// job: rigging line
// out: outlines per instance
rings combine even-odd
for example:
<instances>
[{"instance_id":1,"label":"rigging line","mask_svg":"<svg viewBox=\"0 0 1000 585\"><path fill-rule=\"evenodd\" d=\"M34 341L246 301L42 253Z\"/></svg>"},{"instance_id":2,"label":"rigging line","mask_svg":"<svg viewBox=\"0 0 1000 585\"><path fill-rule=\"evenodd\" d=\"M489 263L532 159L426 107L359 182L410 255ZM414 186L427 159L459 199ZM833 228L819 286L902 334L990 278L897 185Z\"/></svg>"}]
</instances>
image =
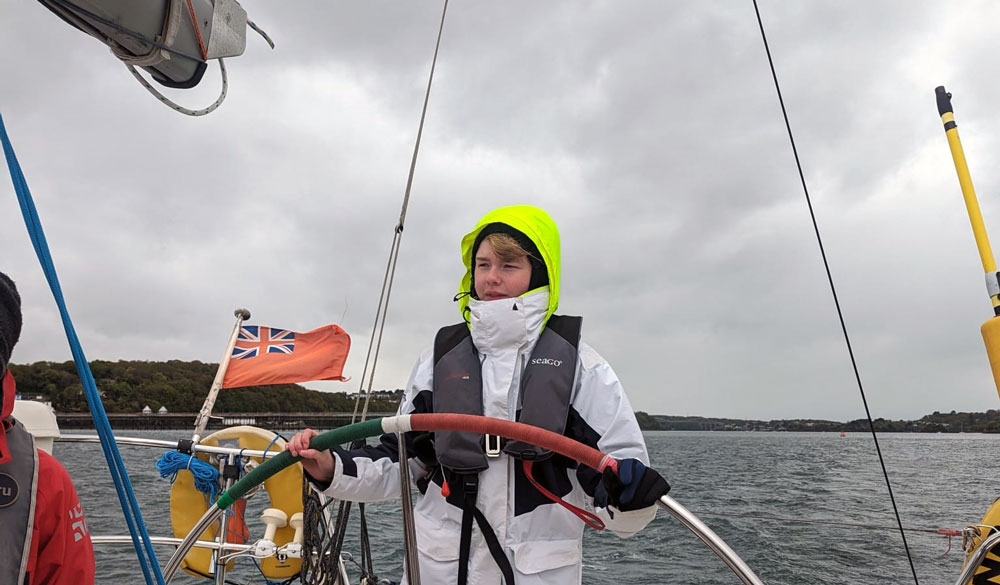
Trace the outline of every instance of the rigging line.
<instances>
[{"instance_id":1,"label":"rigging line","mask_svg":"<svg viewBox=\"0 0 1000 585\"><path fill-rule=\"evenodd\" d=\"M392 264L393 252L396 248L400 233L395 230L387 264L374 322L359 386L359 390L356 396L354 410L351 421L353 425L357 416L362 394L370 395L370 386L367 394L365 391L365 381L372 356L372 352L375 341L376 331L378 330L379 320L382 314L383 306L386 302L386 291L390 277Z\"/></svg>"},{"instance_id":2,"label":"rigging line","mask_svg":"<svg viewBox=\"0 0 1000 585\"><path fill-rule=\"evenodd\" d=\"M444 3L433 57L420 120L412 158L398 226L396 231L402 232L403 228L418 154L433 78L440 46L448 3L448 0L445 0Z\"/></svg>"},{"instance_id":3,"label":"rigging line","mask_svg":"<svg viewBox=\"0 0 1000 585\"><path fill-rule=\"evenodd\" d=\"M361 415L361 421L366 419L372 393L375 372L383 334L391 291L405 223L405 219L429 101L449 0L444 0L441 17L419 123L398 222L393 231L393 238L371 336L352 418L353 424L357 416L361 394L364 390L366 374L368 376L368 387ZM337 542L334 549L339 557L346 532L346 519L350 504L343 501L338 512L337 524L333 538ZM367 540L367 528L364 518L364 506L359 504L359 510L362 521L362 542ZM369 567L373 569L368 550L366 556ZM412 514L412 508L402 510L404 515ZM369 361L372 368L369 374ZM371 351L374 345L374 355Z\"/></svg>"},{"instance_id":4,"label":"rigging line","mask_svg":"<svg viewBox=\"0 0 1000 585\"><path fill-rule=\"evenodd\" d=\"M361 416L361 420L366 420L369 405L374 381L375 367L380 350L388 311L388 301L391 293L394 275L401 243L402 228L401 224L397 231L397 235L394 239L395 246L391 258L391 273L386 290L386 302L378 332L373 361L368 383L368 391L365 396L365 400Z\"/></svg>"},{"instance_id":5,"label":"rigging line","mask_svg":"<svg viewBox=\"0 0 1000 585\"><path fill-rule=\"evenodd\" d=\"M368 377L368 389L366 393L362 416L362 421L367 413L371 395L373 381L384 328L390 294L400 247L416 164L430 96L449 0L445 0L443 6L439 27L414 147L398 223L394 229L394 235L380 298L369 346L368 354L361 378L361 387L356 398L355 411L352 417L352 422L357 413L358 404L368 370L369 356L371 360L371 371ZM372 356L373 344L376 348Z\"/></svg>"},{"instance_id":6,"label":"rigging line","mask_svg":"<svg viewBox=\"0 0 1000 585\"><path fill-rule=\"evenodd\" d=\"M915 583L919 584L913 561L906 539L905 533L891 486L890 480L880 448L876 432L856 361L837 294L832 274L826 254L794 139L787 112L780 89L774 64L767 40L757 0L752 0L782 113L812 222L838 316L854 373L864 406L879 460L885 480L900 534Z\"/></svg>"},{"instance_id":7,"label":"rigging line","mask_svg":"<svg viewBox=\"0 0 1000 585\"><path fill-rule=\"evenodd\" d=\"M0 139L16 195L29 236L59 311L66 335L78 372L86 401L90 410L121 506L122 510L145 581L148 585L154 583L161 585L165 583L126 468L118 448L92 373L68 310L55 267L33 199L0 115Z\"/></svg>"}]
</instances>

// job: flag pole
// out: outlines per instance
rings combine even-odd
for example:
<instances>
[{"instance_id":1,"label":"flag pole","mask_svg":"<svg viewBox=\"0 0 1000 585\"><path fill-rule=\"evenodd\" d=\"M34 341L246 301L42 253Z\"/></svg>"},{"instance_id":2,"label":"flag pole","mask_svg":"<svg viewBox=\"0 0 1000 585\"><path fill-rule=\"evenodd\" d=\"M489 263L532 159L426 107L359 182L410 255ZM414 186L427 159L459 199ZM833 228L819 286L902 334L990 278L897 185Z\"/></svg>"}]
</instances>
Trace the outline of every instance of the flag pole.
<instances>
[{"instance_id":1,"label":"flag pole","mask_svg":"<svg viewBox=\"0 0 1000 585\"><path fill-rule=\"evenodd\" d=\"M224 354L208 394L195 422L195 428L192 440L196 445L199 441L207 425L228 367L231 356L243 322L251 318L250 311L244 308L239 308L234 311L236 322Z\"/></svg>"}]
</instances>

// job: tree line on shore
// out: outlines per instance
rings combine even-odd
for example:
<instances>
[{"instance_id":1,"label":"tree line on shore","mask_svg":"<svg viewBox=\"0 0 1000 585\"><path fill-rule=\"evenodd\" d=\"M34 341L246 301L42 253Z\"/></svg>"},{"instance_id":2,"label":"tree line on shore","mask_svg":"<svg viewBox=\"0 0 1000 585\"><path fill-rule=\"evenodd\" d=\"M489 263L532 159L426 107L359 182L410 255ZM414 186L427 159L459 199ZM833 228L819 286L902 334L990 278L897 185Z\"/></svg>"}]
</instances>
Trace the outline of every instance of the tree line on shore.
<instances>
[{"instance_id":1,"label":"tree line on shore","mask_svg":"<svg viewBox=\"0 0 1000 585\"><path fill-rule=\"evenodd\" d=\"M197 412L201 407L214 379L219 364L174 360L163 362L95 360L89 363L106 411L110 413L138 413L147 405L155 412L164 406L169 412ZM325 392L310 390L296 383L228 389L220 391L214 410L218 412L353 412L356 399L345 392ZM74 362L43 362L28 364L11 364L10 368L16 380L17 392L25 398L48 401L58 413L89 412ZM368 410L379 412L396 411L402 390L374 393Z\"/></svg>"},{"instance_id":2,"label":"tree line on shore","mask_svg":"<svg viewBox=\"0 0 1000 585\"><path fill-rule=\"evenodd\" d=\"M935 412L916 420L892 420L881 418L874 419L871 426L866 418L844 422L812 419L770 420L746 420L689 416L649 415L645 413L636 413L642 427L646 430L702 430L725 431L765 431L870 433L872 425L877 432L919 432L942 433L974 432L983 433L1000 433L1000 410L992 409L982 413L952 411L948 413Z\"/></svg>"},{"instance_id":3,"label":"tree line on shore","mask_svg":"<svg viewBox=\"0 0 1000 585\"><path fill-rule=\"evenodd\" d=\"M106 411L110 413L138 413L147 405L155 412L162 406L172 413L195 412L199 410L215 376L219 364L174 360L163 362L94 360L90 365ZM296 383L228 389L219 392L215 412L353 412L356 398L346 392L325 392L310 390ZM861 419L845 422L811 419L773 420L767 421L688 416L656 415L638 411L636 417L643 430L689 430L870 432L868 420ZM11 364L10 368L16 380L18 393L27 398L48 401L58 413L80 413L89 412L74 362L42 362L27 364ZM1000 410L989 410L983 413L959 412L935 412L913 421L902 420L874 419L875 430L881 432L971 432L1000 433ZM403 390L375 391L368 409L377 412L396 411Z\"/></svg>"}]
</instances>

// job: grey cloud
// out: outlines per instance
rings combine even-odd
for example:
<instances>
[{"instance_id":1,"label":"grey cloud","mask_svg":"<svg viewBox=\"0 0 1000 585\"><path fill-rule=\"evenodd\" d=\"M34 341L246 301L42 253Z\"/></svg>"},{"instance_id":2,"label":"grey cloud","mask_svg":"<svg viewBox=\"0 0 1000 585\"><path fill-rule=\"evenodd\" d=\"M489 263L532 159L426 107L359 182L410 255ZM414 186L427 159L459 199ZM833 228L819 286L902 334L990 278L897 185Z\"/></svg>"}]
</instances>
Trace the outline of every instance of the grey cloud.
<instances>
[{"instance_id":1,"label":"grey cloud","mask_svg":"<svg viewBox=\"0 0 1000 585\"><path fill-rule=\"evenodd\" d=\"M534 203L550 211L562 229L564 256L562 311L586 316L585 337L615 365L636 407L650 412L764 418L857 418L862 412L751 6L745 4L638 2L515 2L450 5L397 270L375 386L400 387L437 327L459 319L452 299L462 270L457 241L485 211L505 203ZM258 321L302 330L339 320L355 338L347 385L319 384L319 388L354 390L361 370L406 178L441 7L435 3L315 3L247 5L250 15L276 39L274 52L251 34L245 56L228 60L231 93L217 113L188 120L157 104L101 45L28 1L0 8L0 52L18 57L0 60L0 107L37 202L88 357L110 359L219 359L236 306L249 305ZM933 88L943 83L956 93L957 116L989 227L995 224L997 172L988 163L997 147L995 42L985 22L995 22L997 8L984 1L956 11L933 2L804 3L785 0L761 5L782 88L859 363L877 417L915 417L937 410L994 408L996 396L976 328L990 313L947 147L934 107ZM69 359L57 318L9 191L0 188L0 261L22 286L28 323L15 360ZM169 93L187 105L210 104L220 87L214 63L199 89Z\"/></svg>"}]
</instances>

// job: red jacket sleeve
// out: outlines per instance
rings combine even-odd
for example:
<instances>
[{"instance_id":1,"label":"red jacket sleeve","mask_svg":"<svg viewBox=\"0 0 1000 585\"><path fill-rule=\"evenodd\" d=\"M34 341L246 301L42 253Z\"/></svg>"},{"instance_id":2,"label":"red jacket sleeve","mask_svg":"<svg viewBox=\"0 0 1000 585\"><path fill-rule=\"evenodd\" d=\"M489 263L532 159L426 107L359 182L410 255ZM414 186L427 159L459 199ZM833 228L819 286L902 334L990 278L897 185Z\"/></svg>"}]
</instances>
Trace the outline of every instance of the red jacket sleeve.
<instances>
[{"instance_id":1,"label":"red jacket sleeve","mask_svg":"<svg viewBox=\"0 0 1000 585\"><path fill-rule=\"evenodd\" d=\"M95 580L95 562L92 544L78 496L67 472L57 460L46 452L39 450L38 483L33 533L28 568L29 576L28 585L93 585Z\"/></svg>"}]
</instances>

